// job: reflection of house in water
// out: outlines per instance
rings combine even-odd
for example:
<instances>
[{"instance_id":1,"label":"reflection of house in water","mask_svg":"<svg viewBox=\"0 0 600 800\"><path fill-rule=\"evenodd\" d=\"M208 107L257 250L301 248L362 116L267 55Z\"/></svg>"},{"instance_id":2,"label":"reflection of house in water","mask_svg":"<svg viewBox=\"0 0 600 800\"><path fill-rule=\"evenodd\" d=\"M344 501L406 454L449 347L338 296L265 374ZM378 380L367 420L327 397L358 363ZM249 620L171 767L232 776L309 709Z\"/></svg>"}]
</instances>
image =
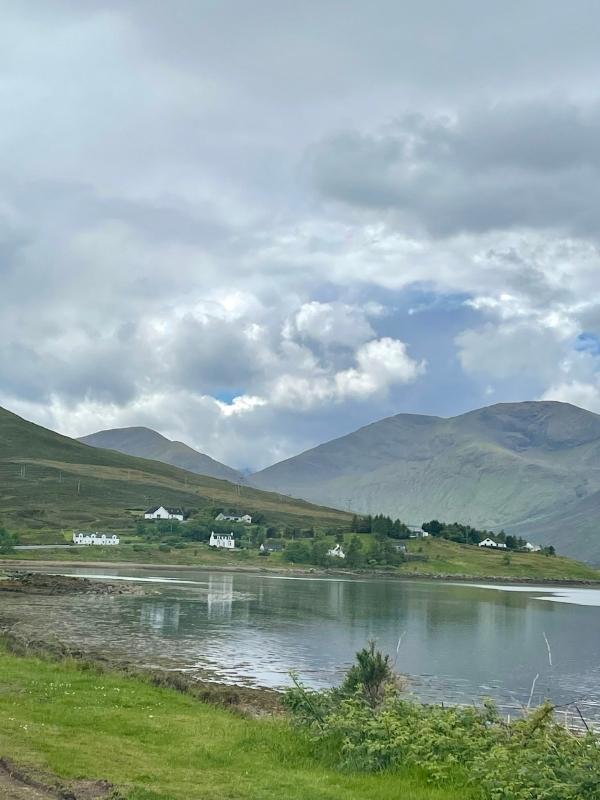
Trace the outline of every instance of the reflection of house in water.
<instances>
[{"instance_id":1,"label":"reflection of house in water","mask_svg":"<svg viewBox=\"0 0 600 800\"><path fill-rule=\"evenodd\" d=\"M213 575L209 575L207 599L208 619L231 618L233 597L233 575L221 574L223 575Z\"/></svg>"},{"instance_id":2,"label":"reflection of house in water","mask_svg":"<svg viewBox=\"0 0 600 800\"><path fill-rule=\"evenodd\" d=\"M142 605L140 613L140 623L155 630L167 633L173 633L177 632L179 627L180 607L179 603L172 603L168 604L153 602L147 602Z\"/></svg>"}]
</instances>

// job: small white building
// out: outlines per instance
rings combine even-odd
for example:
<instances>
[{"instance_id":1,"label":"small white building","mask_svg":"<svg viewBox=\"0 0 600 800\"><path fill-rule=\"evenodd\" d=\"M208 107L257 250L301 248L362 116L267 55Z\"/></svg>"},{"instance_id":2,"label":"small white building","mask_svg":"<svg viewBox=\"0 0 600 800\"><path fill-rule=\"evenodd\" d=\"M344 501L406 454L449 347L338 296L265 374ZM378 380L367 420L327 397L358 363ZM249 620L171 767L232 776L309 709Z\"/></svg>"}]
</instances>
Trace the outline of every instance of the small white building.
<instances>
[{"instance_id":1,"label":"small white building","mask_svg":"<svg viewBox=\"0 0 600 800\"><path fill-rule=\"evenodd\" d=\"M218 548L235 549L235 542L233 533L227 534L221 534L211 531L211 535L209 541L209 546Z\"/></svg>"},{"instance_id":2,"label":"small white building","mask_svg":"<svg viewBox=\"0 0 600 800\"><path fill-rule=\"evenodd\" d=\"M148 520L154 520L158 519L163 520L169 520L174 519L182 522L184 518L183 510L179 508L160 506L157 507L153 507L147 510L144 514L144 518Z\"/></svg>"},{"instance_id":3,"label":"small white building","mask_svg":"<svg viewBox=\"0 0 600 800\"><path fill-rule=\"evenodd\" d=\"M252 524L252 518L249 514L245 514L241 516L226 515L221 512L216 516L215 521L229 521L247 524Z\"/></svg>"},{"instance_id":4,"label":"small white building","mask_svg":"<svg viewBox=\"0 0 600 800\"><path fill-rule=\"evenodd\" d=\"M531 552L540 552L542 548L541 547L540 545L533 544L527 541L523 548L523 550L525 550Z\"/></svg>"},{"instance_id":5,"label":"small white building","mask_svg":"<svg viewBox=\"0 0 600 800\"><path fill-rule=\"evenodd\" d=\"M410 530L409 534L409 538L427 538L431 535L428 532L419 527L413 526L408 526Z\"/></svg>"},{"instance_id":6,"label":"small white building","mask_svg":"<svg viewBox=\"0 0 600 800\"><path fill-rule=\"evenodd\" d=\"M344 559L346 557L344 552L340 544L338 542L332 549L328 550L327 555L331 557L335 557Z\"/></svg>"},{"instance_id":7,"label":"small white building","mask_svg":"<svg viewBox=\"0 0 600 800\"><path fill-rule=\"evenodd\" d=\"M108 535L104 533L101 534L97 532L73 532L73 544L86 545L98 545L102 546L109 545L120 545L120 539L116 534Z\"/></svg>"},{"instance_id":8,"label":"small white building","mask_svg":"<svg viewBox=\"0 0 600 800\"><path fill-rule=\"evenodd\" d=\"M507 549L506 544L501 542L497 542L488 537L482 541L478 543L478 547L485 547L497 549Z\"/></svg>"}]
</instances>

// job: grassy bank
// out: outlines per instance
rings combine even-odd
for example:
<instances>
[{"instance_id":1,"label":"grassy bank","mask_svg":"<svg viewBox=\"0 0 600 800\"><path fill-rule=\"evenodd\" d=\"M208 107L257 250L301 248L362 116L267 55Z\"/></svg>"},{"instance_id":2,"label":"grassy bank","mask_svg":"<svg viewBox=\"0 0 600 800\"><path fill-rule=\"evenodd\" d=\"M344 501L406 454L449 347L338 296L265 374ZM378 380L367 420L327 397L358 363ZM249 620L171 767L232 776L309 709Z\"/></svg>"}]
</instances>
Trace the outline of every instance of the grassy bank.
<instances>
[{"instance_id":1,"label":"grassy bank","mask_svg":"<svg viewBox=\"0 0 600 800\"><path fill-rule=\"evenodd\" d=\"M372 798L386 800L468 800L479 795L464 786L457 772L444 786L429 786L420 772L410 771L373 775L344 774L333 767L333 757L325 748L309 743L283 719L249 719L205 704L175 691L154 687L143 681L79 668L74 664L12 655L0 643L0 755L22 764L32 764L66 779L83 777L107 779L122 789L123 798L134 800L267 800L284 797L299 800Z\"/></svg>"},{"instance_id":2,"label":"grassy bank","mask_svg":"<svg viewBox=\"0 0 600 800\"><path fill-rule=\"evenodd\" d=\"M396 567L369 568L353 574L374 576L381 574L387 576L492 579L511 581L558 581L581 582L600 581L600 571L594 567L560 556L551 557L536 553L511 553L508 560L499 552L473 546L467 546L441 539L410 540L406 543L409 554L418 559L405 562ZM266 569L284 572L321 569L306 564L298 565L284 561L281 553L273 553L267 558L261 557L256 550L234 551L216 551L204 544L194 543L166 551L159 549L158 543L139 543L110 547L66 548L51 550L18 550L0 557L7 562L20 561L29 563L53 561L73 564L83 562L116 562L171 566L193 566L211 568ZM338 569L343 569L345 564L341 560ZM368 540L368 534L360 537Z\"/></svg>"}]
</instances>

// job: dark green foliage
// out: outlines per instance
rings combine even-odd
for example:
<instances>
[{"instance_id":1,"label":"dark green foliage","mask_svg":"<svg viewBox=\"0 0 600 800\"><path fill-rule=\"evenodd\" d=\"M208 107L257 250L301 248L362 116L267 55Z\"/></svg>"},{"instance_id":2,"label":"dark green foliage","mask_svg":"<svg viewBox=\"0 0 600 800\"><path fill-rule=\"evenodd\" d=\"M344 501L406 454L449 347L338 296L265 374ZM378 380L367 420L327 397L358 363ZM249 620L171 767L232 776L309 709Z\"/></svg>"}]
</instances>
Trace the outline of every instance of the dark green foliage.
<instances>
[{"instance_id":1,"label":"dark green foliage","mask_svg":"<svg viewBox=\"0 0 600 800\"><path fill-rule=\"evenodd\" d=\"M311 562L319 566L329 566L331 562L331 558L328 554L330 547L329 542L325 539L318 539L312 543L311 552Z\"/></svg>"},{"instance_id":2,"label":"dark green foliage","mask_svg":"<svg viewBox=\"0 0 600 800\"><path fill-rule=\"evenodd\" d=\"M354 696L359 691L365 701L371 708L375 708L382 702L386 688L393 682L393 672L389 656L375 649L375 642L371 640L368 645L356 654L356 662L348 671L345 679L340 688L345 695Z\"/></svg>"},{"instance_id":3,"label":"dark green foliage","mask_svg":"<svg viewBox=\"0 0 600 800\"><path fill-rule=\"evenodd\" d=\"M6 554L12 552L14 547L18 542L17 537L6 530L5 528L0 526L0 554Z\"/></svg>"},{"instance_id":4,"label":"dark green foliage","mask_svg":"<svg viewBox=\"0 0 600 800\"><path fill-rule=\"evenodd\" d=\"M388 536L397 539L404 539L409 538L410 530L407 525L402 522L398 519L392 519L391 517L380 514L375 516L369 515L361 517L354 515L351 524L351 532L364 533L372 533L378 535Z\"/></svg>"},{"instance_id":5,"label":"dark green foliage","mask_svg":"<svg viewBox=\"0 0 600 800\"><path fill-rule=\"evenodd\" d=\"M394 566L399 564L403 559L402 554L398 553L392 541L384 536L377 536L374 540L367 557L370 562L382 566Z\"/></svg>"},{"instance_id":6,"label":"dark green foliage","mask_svg":"<svg viewBox=\"0 0 600 800\"><path fill-rule=\"evenodd\" d=\"M502 530L498 533L484 529L477 529L471 526L455 522L451 523L443 522L435 519L428 522L422 522L422 529L429 533L430 535L459 543L475 545L489 537L495 540L506 544L507 549L517 551L523 549L526 544L526 540L521 537L517 537L512 535L508 535Z\"/></svg>"},{"instance_id":7,"label":"dark green foliage","mask_svg":"<svg viewBox=\"0 0 600 800\"><path fill-rule=\"evenodd\" d=\"M311 551L306 543L299 541L293 541L288 543L283 553L283 559L288 562L295 563L310 563L311 559Z\"/></svg>"},{"instance_id":8,"label":"dark green foliage","mask_svg":"<svg viewBox=\"0 0 600 800\"><path fill-rule=\"evenodd\" d=\"M594 733L575 735L554 721L553 706L549 702L509 723L501 717L493 703L487 701L480 707L444 707L436 705L425 705L403 698L393 675L388 657L382 655L371 642L357 657L340 689L310 691L294 676L294 688L286 693L284 704L292 712L294 719L316 739L337 750L340 766L355 771L375 772L410 767L422 769L432 783L444 782L461 771L486 800L600 800L600 741Z\"/></svg>"},{"instance_id":9,"label":"dark green foliage","mask_svg":"<svg viewBox=\"0 0 600 800\"><path fill-rule=\"evenodd\" d=\"M362 542L358 536L354 535L351 539L346 551L346 558L345 562L347 567L351 569L361 568L365 562L365 555L364 555Z\"/></svg>"}]
</instances>

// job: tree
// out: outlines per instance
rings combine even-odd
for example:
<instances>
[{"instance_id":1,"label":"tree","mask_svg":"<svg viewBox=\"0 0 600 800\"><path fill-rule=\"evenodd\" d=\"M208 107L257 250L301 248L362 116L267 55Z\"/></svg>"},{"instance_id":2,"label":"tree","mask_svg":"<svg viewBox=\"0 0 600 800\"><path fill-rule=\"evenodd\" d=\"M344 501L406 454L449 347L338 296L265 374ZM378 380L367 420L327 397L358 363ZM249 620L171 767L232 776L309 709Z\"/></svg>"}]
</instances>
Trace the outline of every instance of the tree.
<instances>
[{"instance_id":1,"label":"tree","mask_svg":"<svg viewBox=\"0 0 600 800\"><path fill-rule=\"evenodd\" d=\"M363 551L363 546L362 542L358 536L354 535L350 540L346 553L346 565L350 568L359 568L365 563L365 557Z\"/></svg>"},{"instance_id":2,"label":"tree","mask_svg":"<svg viewBox=\"0 0 600 800\"><path fill-rule=\"evenodd\" d=\"M435 519L428 522L422 523L422 529L427 532L434 536L440 536L442 532L443 526L437 519Z\"/></svg>"},{"instance_id":3,"label":"tree","mask_svg":"<svg viewBox=\"0 0 600 800\"><path fill-rule=\"evenodd\" d=\"M283 559L288 562L297 563L309 563L311 559L311 555L308 547L304 542L298 541L291 541L286 547L283 553Z\"/></svg>"},{"instance_id":4,"label":"tree","mask_svg":"<svg viewBox=\"0 0 600 800\"><path fill-rule=\"evenodd\" d=\"M18 540L16 536L8 532L4 527L0 527L0 553L5 554L12 552L14 547Z\"/></svg>"},{"instance_id":5,"label":"tree","mask_svg":"<svg viewBox=\"0 0 600 800\"><path fill-rule=\"evenodd\" d=\"M341 687L341 691L352 695L360 688L365 700L372 708L376 708L382 702L386 687L393 682L394 676L389 655L383 655L381 651L375 649L375 643L372 639L367 646L356 654L356 664L350 668Z\"/></svg>"},{"instance_id":6,"label":"tree","mask_svg":"<svg viewBox=\"0 0 600 800\"><path fill-rule=\"evenodd\" d=\"M313 563L322 566L328 566L330 562L330 557L328 553L330 546L326 539L318 539L313 542L312 547L312 555L311 559Z\"/></svg>"}]
</instances>

